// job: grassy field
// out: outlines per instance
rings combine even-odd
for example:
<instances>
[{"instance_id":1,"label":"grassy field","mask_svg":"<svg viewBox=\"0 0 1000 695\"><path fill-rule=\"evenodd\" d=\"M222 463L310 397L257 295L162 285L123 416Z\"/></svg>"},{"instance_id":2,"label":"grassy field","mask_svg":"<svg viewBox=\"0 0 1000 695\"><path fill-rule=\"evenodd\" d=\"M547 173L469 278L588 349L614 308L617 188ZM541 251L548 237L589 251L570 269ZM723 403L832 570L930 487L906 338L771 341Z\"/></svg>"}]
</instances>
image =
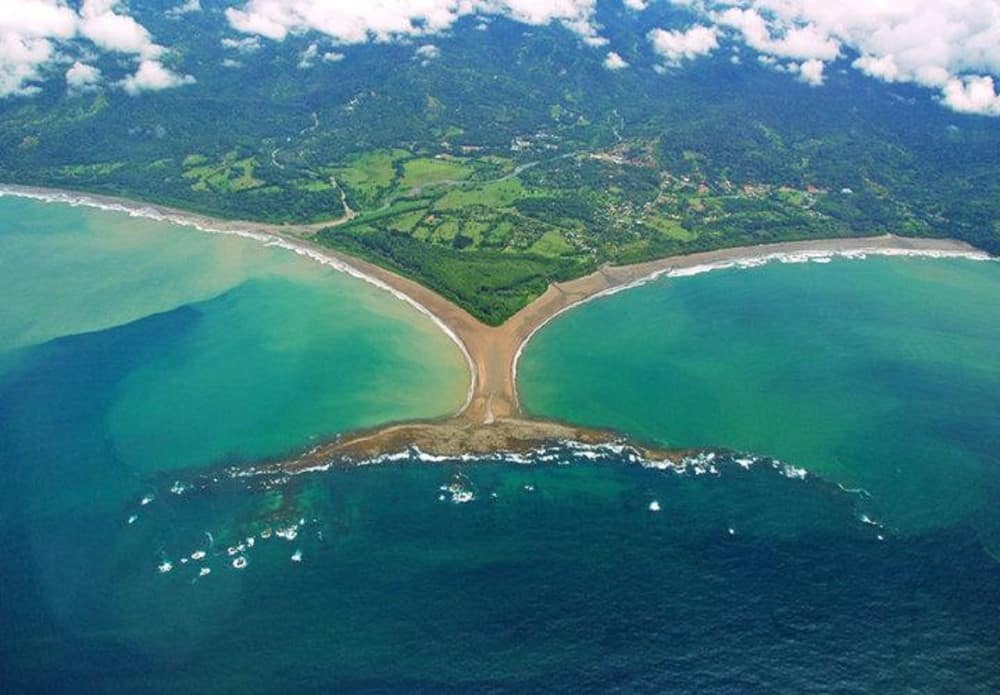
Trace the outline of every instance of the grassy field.
<instances>
[{"instance_id":1,"label":"grassy field","mask_svg":"<svg viewBox=\"0 0 1000 695\"><path fill-rule=\"evenodd\" d=\"M253 156L241 158L235 151L225 154L221 161L213 162L206 156L197 154L187 156L184 161L184 178L192 180L191 189L198 192L210 191L221 193L234 193L259 188L265 185L264 181L254 176L258 163Z\"/></svg>"},{"instance_id":2,"label":"grassy field","mask_svg":"<svg viewBox=\"0 0 1000 695\"><path fill-rule=\"evenodd\" d=\"M472 176L475 172L475 167L467 161L445 157L433 158L421 157L404 161L402 165L403 169L403 175L399 183L400 187L405 190L424 187L434 183L445 181L464 180Z\"/></svg>"},{"instance_id":3,"label":"grassy field","mask_svg":"<svg viewBox=\"0 0 1000 695\"><path fill-rule=\"evenodd\" d=\"M529 194L518 179L509 179L500 181L488 183L472 188L454 188L450 190L434 203L434 209L438 211L446 211L478 206L490 208L510 208L515 201Z\"/></svg>"},{"instance_id":4,"label":"grassy field","mask_svg":"<svg viewBox=\"0 0 1000 695\"><path fill-rule=\"evenodd\" d=\"M377 205L393 188L398 176L397 163L410 155L406 150L375 150L352 158L346 167L332 169L331 173L348 195L352 202L361 209Z\"/></svg>"}]
</instances>

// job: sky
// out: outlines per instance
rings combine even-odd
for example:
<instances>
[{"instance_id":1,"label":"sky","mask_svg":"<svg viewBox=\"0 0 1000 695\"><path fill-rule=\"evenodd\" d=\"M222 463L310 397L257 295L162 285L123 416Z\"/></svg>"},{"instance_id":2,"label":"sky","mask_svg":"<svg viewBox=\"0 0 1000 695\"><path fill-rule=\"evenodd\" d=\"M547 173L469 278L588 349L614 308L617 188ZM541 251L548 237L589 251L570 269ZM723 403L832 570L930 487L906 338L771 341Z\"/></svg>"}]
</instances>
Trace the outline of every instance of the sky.
<instances>
[{"instance_id":1,"label":"sky","mask_svg":"<svg viewBox=\"0 0 1000 695\"><path fill-rule=\"evenodd\" d=\"M685 8L692 19L682 27L657 28L640 37L651 48L658 72L680 70L695 60L757 61L818 89L823 87L831 68L856 70L884 83L912 83L930 90L944 107L963 113L1000 116L1000 0L605 0L620 4L638 18L654 2ZM611 72L636 68L622 56L625 47L615 47L602 33L594 0L230 0L225 12L227 31L220 41L244 60L264 41L283 43L289 36L315 36L299 67L341 60L349 45L372 42L415 42L425 61L437 56L433 38L455 30L459 18L503 16L526 25L560 24L577 36L580 50L592 51ZM171 47L159 44L149 30L134 19L125 0L3 0L0 4L0 98L30 98L46 80L62 78L71 93L103 88L120 89L131 95L192 85L198 78L178 68ZM114 79L102 74L93 62L106 53L121 56L130 65L128 74ZM179 0L165 14L176 21L204 10L201 0Z\"/></svg>"}]
</instances>

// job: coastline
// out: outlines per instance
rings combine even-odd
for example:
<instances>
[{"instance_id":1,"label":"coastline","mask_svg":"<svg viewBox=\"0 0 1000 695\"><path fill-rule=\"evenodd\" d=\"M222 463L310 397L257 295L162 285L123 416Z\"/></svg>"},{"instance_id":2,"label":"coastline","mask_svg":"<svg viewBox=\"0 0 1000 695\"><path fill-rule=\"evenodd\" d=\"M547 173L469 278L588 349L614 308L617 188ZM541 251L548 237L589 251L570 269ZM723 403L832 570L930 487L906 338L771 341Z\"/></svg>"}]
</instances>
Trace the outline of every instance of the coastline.
<instances>
[{"instance_id":1,"label":"coastline","mask_svg":"<svg viewBox=\"0 0 1000 695\"><path fill-rule=\"evenodd\" d=\"M236 235L283 248L372 284L406 302L433 321L459 347L470 370L470 385L465 402L453 417L436 422L401 423L335 440L286 463L293 468L315 468L320 460L345 455L367 458L415 447L432 454L449 455L504 450L518 451L536 447L545 442L573 440L606 444L622 441L615 433L526 418L522 414L516 386L517 366L525 347L540 329L562 314L584 303L651 282L661 277L682 277L724 268L748 268L771 262L825 262L834 257L860 258L870 255L902 255L932 257L961 257L986 261L992 257L964 242L950 239L905 238L892 235L802 241L728 248L675 256L624 266L605 266L586 276L549 286L545 293L498 327L488 326L423 285L361 259L320 246L293 234L305 234L308 226L282 226L219 220L185 211L109 197L44 188L0 185L0 198L7 195L65 204L93 207L195 228L201 231Z\"/></svg>"}]
</instances>

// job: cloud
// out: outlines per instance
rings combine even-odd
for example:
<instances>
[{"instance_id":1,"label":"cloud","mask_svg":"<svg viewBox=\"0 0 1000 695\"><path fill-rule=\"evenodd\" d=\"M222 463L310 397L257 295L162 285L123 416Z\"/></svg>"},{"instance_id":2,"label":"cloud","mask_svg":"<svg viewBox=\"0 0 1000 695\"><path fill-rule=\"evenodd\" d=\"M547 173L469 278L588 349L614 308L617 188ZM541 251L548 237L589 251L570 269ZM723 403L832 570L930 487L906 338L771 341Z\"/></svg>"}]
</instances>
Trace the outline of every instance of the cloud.
<instances>
[{"instance_id":1,"label":"cloud","mask_svg":"<svg viewBox=\"0 0 1000 695\"><path fill-rule=\"evenodd\" d=\"M338 62L346 57L344 54L337 52L325 52L320 54L320 50L319 43L313 42L299 55L298 69L307 69L311 68L315 65L317 58L326 63ZM435 46L424 46L416 51L416 55L428 58L436 57L439 53ZM252 51L260 48L259 42Z\"/></svg>"},{"instance_id":2,"label":"cloud","mask_svg":"<svg viewBox=\"0 0 1000 695\"><path fill-rule=\"evenodd\" d=\"M237 39L227 37L221 39L221 45L226 48L234 49L242 53L251 53L259 50L263 47L258 36L249 36Z\"/></svg>"},{"instance_id":3,"label":"cloud","mask_svg":"<svg viewBox=\"0 0 1000 695\"><path fill-rule=\"evenodd\" d=\"M96 67L77 61L66 71L65 77L67 84L70 89L79 91L94 87L101 79L101 71Z\"/></svg>"},{"instance_id":4,"label":"cloud","mask_svg":"<svg viewBox=\"0 0 1000 695\"><path fill-rule=\"evenodd\" d=\"M56 0L19 0L15 2L0 3L0 35L7 37L14 35L29 38L54 38L69 39L75 34L78 17L72 10Z\"/></svg>"},{"instance_id":5,"label":"cloud","mask_svg":"<svg viewBox=\"0 0 1000 695\"><path fill-rule=\"evenodd\" d=\"M997 115L995 77L1000 75L1000 3L993 0L764 0L671 0L672 4L684 5L760 53L786 68L797 63L799 78L819 85L823 72L813 61L830 62L850 51L858 55L851 66L881 81L913 83L938 90L943 104L960 112Z\"/></svg>"},{"instance_id":6,"label":"cloud","mask_svg":"<svg viewBox=\"0 0 1000 695\"><path fill-rule=\"evenodd\" d=\"M900 70L895 61L894 55L888 55L877 57L869 55L862 56L853 61L852 66L871 76L890 83L898 80L900 76Z\"/></svg>"},{"instance_id":7,"label":"cloud","mask_svg":"<svg viewBox=\"0 0 1000 695\"><path fill-rule=\"evenodd\" d=\"M956 78L949 81L943 88L943 102L955 111L966 113L1000 116L1000 95L997 94L993 78L989 76L980 76L963 79Z\"/></svg>"},{"instance_id":8,"label":"cloud","mask_svg":"<svg viewBox=\"0 0 1000 695\"><path fill-rule=\"evenodd\" d=\"M41 79L41 69L51 61L55 54L55 40L67 40L76 33L77 14L53 0L21 0L21 2L0 2L0 96L31 94L39 90L32 83Z\"/></svg>"},{"instance_id":9,"label":"cloud","mask_svg":"<svg viewBox=\"0 0 1000 695\"><path fill-rule=\"evenodd\" d=\"M226 16L231 26L236 30L278 41L284 40L290 33L321 32L340 44L353 44L438 34L451 28L458 19L472 15L502 15L526 24L537 25L559 22L577 34L590 45L602 45L607 41L598 35L594 19L596 0L382 0L378 2L359 2L355 0L246 0L242 6L227 8Z\"/></svg>"},{"instance_id":10,"label":"cloud","mask_svg":"<svg viewBox=\"0 0 1000 695\"><path fill-rule=\"evenodd\" d=\"M840 51L838 43L811 23L800 26L793 26L785 28L776 35L764 17L752 9L732 8L724 12L712 14L712 18L719 24L739 30L748 45L759 52L774 56L804 60L832 60L838 57Z\"/></svg>"},{"instance_id":11,"label":"cloud","mask_svg":"<svg viewBox=\"0 0 1000 695\"><path fill-rule=\"evenodd\" d=\"M166 10L165 15L171 18L178 18L184 15L194 13L201 12L202 8L199 0L186 0L186 1L170 9Z\"/></svg>"},{"instance_id":12,"label":"cloud","mask_svg":"<svg viewBox=\"0 0 1000 695\"><path fill-rule=\"evenodd\" d=\"M153 42L151 35L145 28L128 15L119 14L114 11L116 0L84 0L80 13L78 28L79 33L104 50L138 55L144 58L155 58L161 55L164 49Z\"/></svg>"},{"instance_id":13,"label":"cloud","mask_svg":"<svg viewBox=\"0 0 1000 695\"><path fill-rule=\"evenodd\" d=\"M440 49L436 46L432 44L424 44L417 48L415 52L416 56L425 59L434 59L440 56Z\"/></svg>"},{"instance_id":14,"label":"cloud","mask_svg":"<svg viewBox=\"0 0 1000 695\"><path fill-rule=\"evenodd\" d=\"M824 62L818 59L811 59L801 63L798 67L799 80L812 86L819 86L823 84L824 80L824 70L825 66Z\"/></svg>"},{"instance_id":15,"label":"cloud","mask_svg":"<svg viewBox=\"0 0 1000 695\"><path fill-rule=\"evenodd\" d=\"M142 60L136 72L121 81L122 88L129 94L134 96L146 91L159 91L196 82L193 76L187 75L182 76L168 69L161 63L155 60Z\"/></svg>"},{"instance_id":16,"label":"cloud","mask_svg":"<svg viewBox=\"0 0 1000 695\"><path fill-rule=\"evenodd\" d=\"M6 0L0 4L0 97L31 94L39 90L37 83L52 73L52 66L68 63L67 56L79 52L74 42L83 38L102 51L134 56L139 63L139 71L148 63L156 63L160 73L172 74L158 61L167 50L155 43L148 30L127 14L118 0L83 0L76 11L64 0ZM75 86L73 81L94 75L86 69L91 67L80 63L71 66L65 75L71 88ZM175 76L174 84L186 83L188 79ZM84 83L90 87L98 81ZM148 66L144 74L151 74Z\"/></svg>"},{"instance_id":17,"label":"cloud","mask_svg":"<svg viewBox=\"0 0 1000 695\"><path fill-rule=\"evenodd\" d=\"M38 91L38 87L29 83L40 79L40 67L52 59L53 45L47 39L0 34L0 96L31 94Z\"/></svg>"},{"instance_id":18,"label":"cloud","mask_svg":"<svg viewBox=\"0 0 1000 695\"><path fill-rule=\"evenodd\" d=\"M617 52L609 52L606 57L603 63L604 67L612 71L624 69L628 67L629 63L624 60Z\"/></svg>"},{"instance_id":19,"label":"cloud","mask_svg":"<svg viewBox=\"0 0 1000 695\"><path fill-rule=\"evenodd\" d=\"M667 63L671 65L678 65L685 60L690 60L702 55L708 55L718 47L717 28L697 25L685 31L669 31L661 29L653 29L648 36L656 53L665 58Z\"/></svg>"},{"instance_id":20,"label":"cloud","mask_svg":"<svg viewBox=\"0 0 1000 695\"><path fill-rule=\"evenodd\" d=\"M646 9L648 5L648 0L623 0L623 3L628 9L636 11L641 11Z\"/></svg>"},{"instance_id":21,"label":"cloud","mask_svg":"<svg viewBox=\"0 0 1000 695\"><path fill-rule=\"evenodd\" d=\"M317 43L313 42L300 55L297 67L300 69L308 69L313 67L315 60L318 56L319 47Z\"/></svg>"}]
</instances>

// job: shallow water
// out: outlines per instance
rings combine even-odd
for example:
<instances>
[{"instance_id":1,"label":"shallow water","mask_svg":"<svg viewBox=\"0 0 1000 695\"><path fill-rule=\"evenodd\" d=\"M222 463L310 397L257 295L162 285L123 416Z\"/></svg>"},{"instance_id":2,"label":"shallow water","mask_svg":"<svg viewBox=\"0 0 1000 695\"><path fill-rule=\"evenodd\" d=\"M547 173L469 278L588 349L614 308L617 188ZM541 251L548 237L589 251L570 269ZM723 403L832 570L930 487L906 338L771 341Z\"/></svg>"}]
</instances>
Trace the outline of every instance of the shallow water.
<instances>
[{"instance_id":1,"label":"shallow water","mask_svg":"<svg viewBox=\"0 0 1000 695\"><path fill-rule=\"evenodd\" d=\"M466 383L460 354L427 320L388 295L278 250L102 213L0 199L0 250L22 249L21 265L0 283L20 299L0 312L0 466L0 622L0 677L5 692L114 691L175 692L567 690L860 692L901 690L983 692L1000 690L1000 564L989 555L989 501L997 509L994 398L972 386L972 371L990 385L995 364L981 352L994 339L983 323L997 297L988 263L867 261L804 268L792 278L780 267L678 280L601 300L561 318L541 333L525 354L520 385L531 407L563 418L611 424L667 442L735 445L783 458L705 456L680 469L639 461L627 450L558 446L528 458L467 462L407 460L293 477L245 476L218 463L283 452L322 434L393 418L442 414L462 403ZM861 346L888 376L900 351L936 377L877 379L851 374L846 362L814 395L831 394L869 411L827 422L828 406L801 412L783 405L780 377L754 376L761 363L782 362L799 390L818 379L789 352L768 331L766 296L781 297L786 319L828 361ZM918 429L908 421L944 412L969 431L921 424L921 437L950 435L966 459L939 476L922 468L898 488L874 448L865 462L819 457L858 429L826 434L821 426L847 428L877 413L882 435L903 447ZM711 428L700 420L699 381L682 393L665 380L664 364L683 364L685 374L728 373L736 394L724 412L739 423ZM845 346L837 313L867 304L849 292L883 288L887 309L857 321ZM700 294L729 350L702 344L690 295ZM914 335L908 319L886 320L894 301L904 317L924 311L920 344L889 335ZM757 318L741 340L730 339L739 314L758 306ZM963 307L941 312L929 296L954 290ZM775 389L764 410L750 394L761 382ZM785 412L784 431L772 432L764 412ZM38 257L48 245L34 235L53 235L54 258ZM28 285L45 276L58 280L35 293ZM628 320L646 322L640 346ZM871 404L897 408L896 424ZM826 280L857 272L865 283ZM917 513L921 498L933 500L928 517ZM809 291L825 286L826 305ZM134 291L115 291L119 275ZM742 445L730 433L759 437ZM873 490L849 491L860 480Z\"/></svg>"}]
</instances>

